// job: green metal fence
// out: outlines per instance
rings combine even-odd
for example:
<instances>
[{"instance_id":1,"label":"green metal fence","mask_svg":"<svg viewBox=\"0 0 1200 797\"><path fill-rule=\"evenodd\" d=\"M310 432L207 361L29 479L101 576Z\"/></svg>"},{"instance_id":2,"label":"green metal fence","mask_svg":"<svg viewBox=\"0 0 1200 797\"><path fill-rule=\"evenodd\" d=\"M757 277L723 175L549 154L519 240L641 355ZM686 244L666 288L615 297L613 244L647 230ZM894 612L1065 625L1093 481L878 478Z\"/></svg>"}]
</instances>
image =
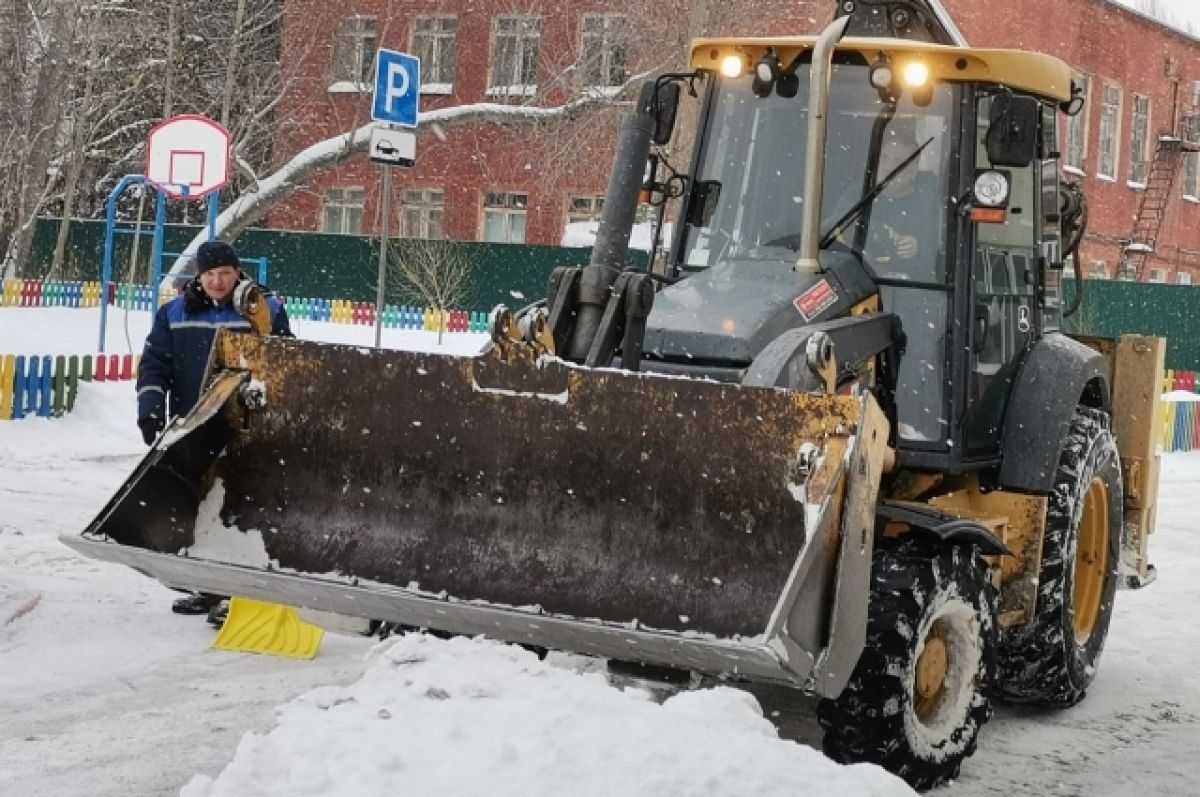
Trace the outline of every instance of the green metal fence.
<instances>
[{"instance_id":1,"label":"green metal fence","mask_svg":"<svg viewBox=\"0 0 1200 797\"><path fill-rule=\"evenodd\" d=\"M285 295L373 302L375 298L379 240L359 236L253 229L245 231L234 243L242 257L269 257L271 289ZM591 249L542 246L455 242L450 245L470 263L472 276L461 309L478 311L489 310L500 302L516 308L545 295L550 273L555 267L586 265ZM100 279L104 234L103 221L72 221L63 271L54 278L85 281ZM150 237L144 237L139 245L137 274L131 275L132 236L121 235L115 240L114 281L146 283L151 246ZM40 219L37 227L29 268L20 276L35 280L48 275L60 222L56 219ZM201 227L190 225L167 225L164 251L177 253L186 247ZM413 297L404 296L393 284L387 295L390 303L412 303ZM415 245L413 241L401 239L390 244L402 258L405 248ZM645 267L646 253L631 252L630 262Z\"/></svg>"},{"instance_id":2,"label":"green metal fence","mask_svg":"<svg viewBox=\"0 0 1200 797\"><path fill-rule=\"evenodd\" d=\"M1200 371L1200 287L1101 280L1087 280L1085 284L1084 301L1076 314L1064 320L1064 329L1072 333L1111 337L1131 333L1166 337L1168 341L1166 364L1169 369ZM1073 301L1075 284L1068 280L1065 291L1068 304Z\"/></svg>"},{"instance_id":3,"label":"green metal fence","mask_svg":"<svg viewBox=\"0 0 1200 797\"><path fill-rule=\"evenodd\" d=\"M357 236L251 229L242 234L235 243L240 253L248 257L267 256L270 260L270 286L282 295L374 302L378 254L378 240ZM1200 372L1200 287L1087 280L1083 305L1075 316L1064 320L1068 332L1108 336L1130 333L1162 335L1168 338L1167 367ZM454 243L472 265L471 289L460 309L485 312L500 302L516 307L544 296L550 271L557 266L585 265L591 249L476 243ZM99 221L72 222L64 273L55 276L60 279L99 280L105 224ZM58 229L58 219L41 219L37 227L30 268L23 276L36 279L47 275ZM132 236L118 236L113 279L118 282L144 282L150 251L149 238L144 239L138 250L142 279L131 279L129 264ZM177 253L190 242L200 227L188 225L168 225L165 250ZM388 294L388 303L412 303L393 288ZM645 253L633 252L630 260L644 267ZM1074 294L1074 282L1065 283L1068 302ZM395 245L401 253L413 242L400 240Z\"/></svg>"}]
</instances>

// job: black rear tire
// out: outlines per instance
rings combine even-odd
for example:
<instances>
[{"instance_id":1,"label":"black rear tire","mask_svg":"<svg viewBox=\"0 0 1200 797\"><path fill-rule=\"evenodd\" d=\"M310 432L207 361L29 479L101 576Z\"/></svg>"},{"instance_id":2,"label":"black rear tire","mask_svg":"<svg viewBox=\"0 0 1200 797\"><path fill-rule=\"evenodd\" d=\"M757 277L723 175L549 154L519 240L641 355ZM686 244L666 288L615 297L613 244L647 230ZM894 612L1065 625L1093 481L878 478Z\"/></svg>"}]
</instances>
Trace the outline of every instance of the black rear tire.
<instances>
[{"instance_id":1,"label":"black rear tire","mask_svg":"<svg viewBox=\"0 0 1200 797\"><path fill-rule=\"evenodd\" d=\"M1106 412L1080 407L1076 411L1058 464L1054 490L1049 497L1035 616L1026 624L1002 631L997 684L998 696L1007 702L1062 707L1078 704L1094 678L1109 627L1118 577L1123 501L1123 489L1119 455Z\"/></svg>"},{"instance_id":2,"label":"black rear tire","mask_svg":"<svg viewBox=\"0 0 1200 797\"><path fill-rule=\"evenodd\" d=\"M873 562L871 605L865 648L847 686L838 698L820 701L816 717L825 733L823 748L827 756L841 763L869 762L882 766L918 789L928 789L957 776L963 760L975 751L979 730L992 713L986 693L995 654L995 594L986 565L973 547L943 544L910 533L898 541L886 541L876 549ZM934 661L933 673L941 675L930 680L930 656Z\"/></svg>"}]
</instances>

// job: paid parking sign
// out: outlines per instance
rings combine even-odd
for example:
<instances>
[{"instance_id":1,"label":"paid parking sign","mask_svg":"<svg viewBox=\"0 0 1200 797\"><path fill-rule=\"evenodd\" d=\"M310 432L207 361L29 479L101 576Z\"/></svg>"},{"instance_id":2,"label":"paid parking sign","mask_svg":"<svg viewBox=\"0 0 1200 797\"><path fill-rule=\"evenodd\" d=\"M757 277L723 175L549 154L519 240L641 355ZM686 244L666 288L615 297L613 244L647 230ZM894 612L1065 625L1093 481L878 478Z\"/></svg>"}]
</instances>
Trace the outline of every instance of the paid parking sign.
<instances>
[{"instance_id":1,"label":"paid parking sign","mask_svg":"<svg viewBox=\"0 0 1200 797\"><path fill-rule=\"evenodd\" d=\"M420 84L420 61L417 57L401 52L379 49L377 53L376 77L372 113L372 119L406 127L416 127Z\"/></svg>"}]
</instances>

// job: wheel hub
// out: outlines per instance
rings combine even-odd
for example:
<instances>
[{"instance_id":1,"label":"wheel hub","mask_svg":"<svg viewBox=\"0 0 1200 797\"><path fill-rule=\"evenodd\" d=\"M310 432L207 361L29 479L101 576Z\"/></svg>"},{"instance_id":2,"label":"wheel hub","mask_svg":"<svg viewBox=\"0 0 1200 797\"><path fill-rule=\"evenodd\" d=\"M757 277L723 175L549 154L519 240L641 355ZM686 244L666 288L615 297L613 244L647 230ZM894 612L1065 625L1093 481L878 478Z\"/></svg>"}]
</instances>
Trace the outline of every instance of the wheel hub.
<instances>
[{"instance_id":1,"label":"wheel hub","mask_svg":"<svg viewBox=\"0 0 1200 797\"><path fill-rule=\"evenodd\" d=\"M1094 478L1089 486L1085 495L1079 523L1075 564L1072 602L1074 631L1077 644L1084 645L1089 640L1101 614L1105 587L1109 568L1109 532L1110 526L1108 486L1101 478Z\"/></svg>"},{"instance_id":2,"label":"wheel hub","mask_svg":"<svg viewBox=\"0 0 1200 797\"><path fill-rule=\"evenodd\" d=\"M949 667L949 653L944 637L945 632L939 620L930 629L917 663L915 683L917 703L916 708L917 717L924 719L928 717L936 706L944 689Z\"/></svg>"}]
</instances>

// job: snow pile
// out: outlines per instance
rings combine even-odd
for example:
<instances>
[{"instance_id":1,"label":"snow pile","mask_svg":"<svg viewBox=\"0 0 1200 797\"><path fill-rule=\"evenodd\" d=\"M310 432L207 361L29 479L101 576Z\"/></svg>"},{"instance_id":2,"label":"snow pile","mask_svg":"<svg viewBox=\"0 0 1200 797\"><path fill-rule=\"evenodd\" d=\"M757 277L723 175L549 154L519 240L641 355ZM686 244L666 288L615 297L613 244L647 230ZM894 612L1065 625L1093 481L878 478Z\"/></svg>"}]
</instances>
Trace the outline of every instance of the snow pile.
<instances>
[{"instance_id":1,"label":"snow pile","mask_svg":"<svg viewBox=\"0 0 1200 797\"><path fill-rule=\"evenodd\" d=\"M1181 390L1177 390L1166 393L1162 397L1163 401L1170 402L1185 402L1189 403L1200 402L1200 394L1189 391Z\"/></svg>"},{"instance_id":2,"label":"snow pile","mask_svg":"<svg viewBox=\"0 0 1200 797\"><path fill-rule=\"evenodd\" d=\"M809 747L780 740L750 694L726 687L679 694L658 705L645 690L613 688L588 659L553 654L542 662L532 652L486 640L405 635L377 646L365 676L351 686L316 688L279 710L277 726L267 734L244 737L228 767L215 780L199 775L181 791L182 797L381 795L465 795L512 796L709 795L910 795L915 793L898 779L874 766L839 767Z\"/></svg>"},{"instance_id":3,"label":"snow pile","mask_svg":"<svg viewBox=\"0 0 1200 797\"><path fill-rule=\"evenodd\" d=\"M99 308L0 308L0 354L31 355L80 355L94 353L99 337ZM472 355L478 352L488 340L488 335L479 333L446 333L440 345L436 331L384 328L381 339L382 348L421 351L458 355ZM140 354L154 318L149 311L128 311L110 307L107 317L105 353L110 354ZM294 334L302 339L361 346L373 346L375 333L374 326L320 322L292 318L291 325Z\"/></svg>"}]
</instances>

